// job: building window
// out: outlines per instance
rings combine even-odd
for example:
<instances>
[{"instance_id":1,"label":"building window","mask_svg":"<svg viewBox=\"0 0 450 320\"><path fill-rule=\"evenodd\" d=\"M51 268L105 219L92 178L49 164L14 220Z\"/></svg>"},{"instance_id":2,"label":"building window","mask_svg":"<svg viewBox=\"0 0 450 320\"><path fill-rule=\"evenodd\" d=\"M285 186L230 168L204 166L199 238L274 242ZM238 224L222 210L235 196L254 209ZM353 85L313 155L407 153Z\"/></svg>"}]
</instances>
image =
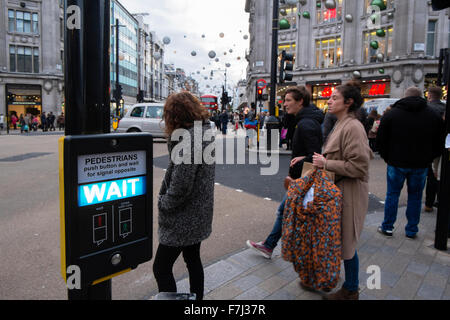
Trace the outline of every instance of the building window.
<instances>
[{"instance_id":1,"label":"building window","mask_svg":"<svg viewBox=\"0 0 450 320\"><path fill-rule=\"evenodd\" d=\"M377 56L379 53L383 54L383 60L391 58L393 43L392 45L393 33L393 26L384 28L385 31L387 29L386 35L383 37L378 37L375 30L373 31L369 31L364 33L364 52L363 50L364 58L364 63L368 63L377 62ZM375 49L370 45L372 41L378 41L378 49Z\"/></svg>"},{"instance_id":2,"label":"building window","mask_svg":"<svg viewBox=\"0 0 450 320\"><path fill-rule=\"evenodd\" d=\"M320 40L316 40L316 68L327 68L334 67L338 66L341 62L342 56L342 52L341 37L337 38L328 39Z\"/></svg>"},{"instance_id":3,"label":"building window","mask_svg":"<svg viewBox=\"0 0 450 320\"><path fill-rule=\"evenodd\" d=\"M10 46L10 72L16 72L16 50L15 46Z\"/></svg>"},{"instance_id":4,"label":"building window","mask_svg":"<svg viewBox=\"0 0 450 320\"><path fill-rule=\"evenodd\" d=\"M18 46L10 46L10 71L12 72L35 73L39 73L39 49L37 48Z\"/></svg>"},{"instance_id":5,"label":"building window","mask_svg":"<svg viewBox=\"0 0 450 320\"><path fill-rule=\"evenodd\" d=\"M435 56L435 43L436 29L437 21L435 20L430 20L428 23L427 36L427 40L426 55L431 56Z\"/></svg>"},{"instance_id":6,"label":"building window","mask_svg":"<svg viewBox=\"0 0 450 320\"><path fill-rule=\"evenodd\" d=\"M394 0L383 0L384 3L386 7L386 9L392 9L394 6ZM367 10L370 5L371 4L373 0L365 0L365 5L364 10L365 8L365 14L367 14Z\"/></svg>"},{"instance_id":7,"label":"building window","mask_svg":"<svg viewBox=\"0 0 450 320\"><path fill-rule=\"evenodd\" d=\"M341 21L342 19L342 0L336 0L336 8L334 9L328 9L326 8L324 3L317 0L318 5L320 2L320 7L316 6L316 10L317 24L318 24Z\"/></svg>"},{"instance_id":8,"label":"building window","mask_svg":"<svg viewBox=\"0 0 450 320\"><path fill-rule=\"evenodd\" d=\"M15 30L15 14L14 10L8 10L8 28L9 32L14 32Z\"/></svg>"},{"instance_id":9,"label":"building window","mask_svg":"<svg viewBox=\"0 0 450 320\"><path fill-rule=\"evenodd\" d=\"M39 18L38 13L34 13L21 11L8 10L8 28L9 32L30 33L39 34Z\"/></svg>"}]
</instances>

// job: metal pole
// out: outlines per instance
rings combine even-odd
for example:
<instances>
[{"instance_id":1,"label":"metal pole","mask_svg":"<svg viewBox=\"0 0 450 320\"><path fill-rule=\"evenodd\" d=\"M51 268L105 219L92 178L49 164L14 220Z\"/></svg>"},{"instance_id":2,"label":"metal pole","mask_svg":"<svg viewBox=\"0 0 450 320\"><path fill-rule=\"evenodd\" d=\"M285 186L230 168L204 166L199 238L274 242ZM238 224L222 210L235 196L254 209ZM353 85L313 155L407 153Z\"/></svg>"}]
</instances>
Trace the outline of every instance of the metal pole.
<instances>
[{"instance_id":1,"label":"metal pole","mask_svg":"<svg viewBox=\"0 0 450 320\"><path fill-rule=\"evenodd\" d=\"M109 56L110 38L110 0L65 0L65 78L66 120L65 135L78 135L110 133L110 60ZM82 284L82 290L68 290L68 300L111 300L111 279L96 285Z\"/></svg>"},{"instance_id":2,"label":"metal pole","mask_svg":"<svg viewBox=\"0 0 450 320\"><path fill-rule=\"evenodd\" d=\"M450 192L450 153L448 149L444 149L442 156L440 184L439 188L438 203L439 201L436 225L435 242L434 247L439 250L447 250L447 245L450 226L449 227L450 219L449 215L450 213L450 200L448 196ZM443 81L448 86L448 80L450 77L450 53L450 49L442 49L441 51L439 67L439 86L442 83L442 75L446 80ZM446 116L445 123L445 137L450 133L450 102L447 94ZM448 74L442 74L441 71L445 65L446 67L443 72Z\"/></svg>"},{"instance_id":3,"label":"metal pole","mask_svg":"<svg viewBox=\"0 0 450 320\"><path fill-rule=\"evenodd\" d=\"M6 128L8 136L9 134L9 94L8 85L6 85L5 88L6 95L5 104L6 116L5 114L6 120Z\"/></svg>"},{"instance_id":4,"label":"metal pole","mask_svg":"<svg viewBox=\"0 0 450 320\"><path fill-rule=\"evenodd\" d=\"M272 40L272 44L271 67L271 76L270 91L271 89L270 95L269 110L270 116L275 116L276 89L277 85L277 74L278 52L278 40L279 18L279 0L273 0L273 13Z\"/></svg>"},{"instance_id":5,"label":"metal pole","mask_svg":"<svg viewBox=\"0 0 450 320\"><path fill-rule=\"evenodd\" d=\"M279 120L275 116L275 103L277 92L276 93L277 83L277 75L278 53L278 40L279 18L279 0L273 0L273 9L272 32L272 44L271 67L271 77L270 90L269 113L270 115L266 125L267 131L267 149L269 153L272 149L271 138L272 130L276 130L278 133Z\"/></svg>"}]
</instances>

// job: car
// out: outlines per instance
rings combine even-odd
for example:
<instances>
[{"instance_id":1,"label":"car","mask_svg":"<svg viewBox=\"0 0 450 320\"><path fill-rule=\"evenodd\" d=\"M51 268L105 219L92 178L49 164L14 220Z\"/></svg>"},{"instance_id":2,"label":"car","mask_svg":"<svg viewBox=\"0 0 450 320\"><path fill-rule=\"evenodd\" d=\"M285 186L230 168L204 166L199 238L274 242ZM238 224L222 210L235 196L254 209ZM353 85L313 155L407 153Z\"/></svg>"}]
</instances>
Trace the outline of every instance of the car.
<instances>
[{"instance_id":1,"label":"car","mask_svg":"<svg viewBox=\"0 0 450 320\"><path fill-rule=\"evenodd\" d=\"M127 111L125 115L120 121L116 132L120 133L141 132L147 132L151 134L156 138L165 138L165 125L163 119L163 115L164 103L141 103L134 105Z\"/></svg>"},{"instance_id":2,"label":"car","mask_svg":"<svg viewBox=\"0 0 450 320\"><path fill-rule=\"evenodd\" d=\"M364 107L368 113L375 109L379 115L383 115L384 111L391 105L395 104L399 99L391 98L379 98L381 99L377 99L369 100L364 103Z\"/></svg>"},{"instance_id":3,"label":"car","mask_svg":"<svg viewBox=\"0 0 450 320\"><path fill-rule=\"evenodd\" d=\"M163 118L164 102L159 103L144 103L136 104L129 108L124 117L119 122L116 132L118 133L147 132L151 134L156 138L166 138L165 133L165 125ZM214 122L210 121L211 130L212 128L215 132L215 126Z\"/></svg>"}]
</instances>

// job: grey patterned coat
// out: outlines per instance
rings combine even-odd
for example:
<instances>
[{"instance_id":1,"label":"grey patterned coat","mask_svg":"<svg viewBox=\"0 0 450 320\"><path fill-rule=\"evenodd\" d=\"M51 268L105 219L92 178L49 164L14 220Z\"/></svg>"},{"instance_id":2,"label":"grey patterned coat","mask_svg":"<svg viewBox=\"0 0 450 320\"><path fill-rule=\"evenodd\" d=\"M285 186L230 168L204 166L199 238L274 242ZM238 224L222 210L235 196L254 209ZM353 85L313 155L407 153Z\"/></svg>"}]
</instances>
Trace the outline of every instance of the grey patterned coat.
<instances>
[{"instance_id":1,"label":"grey patterned coat","mask_svg":"<svg viewBox=\"0 0 450 320\"><path fill-rule=\"evenodd\" d=\"M196 244L208 238L212 230L214 197L215 164L214 151L210 152L215 143L210 141L194 140L194 128L188 129L188 134L179 141L168 139L169 163L159 194L158 201L159 242L164 245L178 247ZM210 128L209 124L195 126L200 138ZM200 152L212 155L208 161L200 157ZM186 156L181 164L174 158L179 155ZM193 141L197 141L197 148L195 148Z\"/></svg>"}]
</instances>

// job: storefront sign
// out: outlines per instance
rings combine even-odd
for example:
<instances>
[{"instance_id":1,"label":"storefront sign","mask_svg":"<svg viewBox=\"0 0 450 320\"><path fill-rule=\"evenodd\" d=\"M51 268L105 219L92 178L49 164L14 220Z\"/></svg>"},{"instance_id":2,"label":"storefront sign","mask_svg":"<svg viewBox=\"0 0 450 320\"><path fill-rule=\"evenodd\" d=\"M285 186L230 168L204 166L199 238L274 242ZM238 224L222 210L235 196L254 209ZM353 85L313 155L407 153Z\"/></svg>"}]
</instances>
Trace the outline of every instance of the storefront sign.
<instances>
[{"instance_id":1,"label":"storefront sign","mask_svg":"<svg viewBox=\"0 0 450 320\"><path fill-rule=\"evenodd\" d=\"M383 84L377 84L371 85L369 92L369 96L373 96L384 95L386 94L386 83L381 83Z\"/></svg>"}]
</instances>

